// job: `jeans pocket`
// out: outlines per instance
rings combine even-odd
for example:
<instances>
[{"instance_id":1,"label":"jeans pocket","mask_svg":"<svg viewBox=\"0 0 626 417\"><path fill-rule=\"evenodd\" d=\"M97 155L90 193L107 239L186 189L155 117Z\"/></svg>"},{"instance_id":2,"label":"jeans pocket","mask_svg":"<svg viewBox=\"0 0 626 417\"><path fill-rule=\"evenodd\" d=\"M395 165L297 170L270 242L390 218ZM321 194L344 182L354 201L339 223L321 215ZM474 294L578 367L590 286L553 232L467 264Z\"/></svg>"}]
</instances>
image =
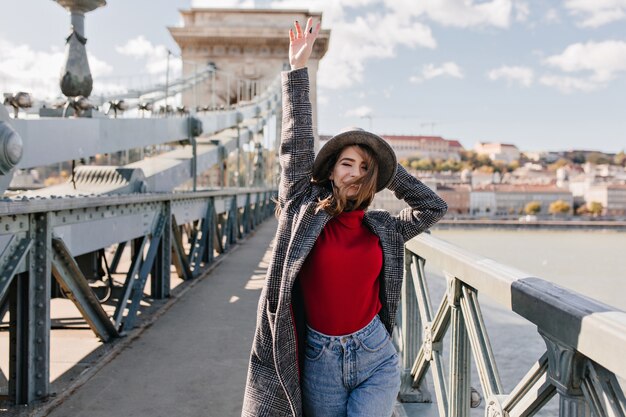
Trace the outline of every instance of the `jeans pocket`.
<instances>
[{"instance_id":1,"label":"jeans pocket","mask_svg":"<svg viewBox=\"0 0 626 417\"><path fill-rule=\"evenodd\" d=\"M305 356L307 360L311 361L315 361L319 359L322 355L325 349L325 347L323 344L314 342L307 340L305 344Z\"/></svg>"},{"instance_id":2,"label":"jeans pocket","mask_svg":"<svg viewBox=\"0 0 626 417\"><path fill-rule=\"evenodd\" d=\"M369 352L375 352L379 351L385 347L391 340L390 336L382 325L382 324L376 328L376 329L366 336L361 339L361 345L363 349Z\"/></svg>"}]
</instances>

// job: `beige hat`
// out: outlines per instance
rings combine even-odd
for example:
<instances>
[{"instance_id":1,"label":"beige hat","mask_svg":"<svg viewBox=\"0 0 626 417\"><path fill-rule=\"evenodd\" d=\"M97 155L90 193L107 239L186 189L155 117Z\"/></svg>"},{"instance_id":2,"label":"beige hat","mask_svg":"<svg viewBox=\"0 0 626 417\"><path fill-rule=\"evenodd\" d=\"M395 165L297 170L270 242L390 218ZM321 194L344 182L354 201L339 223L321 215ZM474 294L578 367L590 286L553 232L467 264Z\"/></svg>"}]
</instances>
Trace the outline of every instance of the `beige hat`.
<instances>
[{"instance_id":1,"label":"beige hat","mask_svg":"<svg viewBox=\"0 0 626 417\"><path fill-rule=\"evenodd\" d=\"M313 179L317 181L322 181L328 178L323 178L327 173L323 171L326 160L336 153L341 151L344 147L354 145L364 145L370 148L378 163L377 192L387 187L395 175L397 167L397 158L391 146L383 139L379 136L359 128L352 127L332 137L321 149L316 156L313 166Z\"/></svg>"}]
</instances>

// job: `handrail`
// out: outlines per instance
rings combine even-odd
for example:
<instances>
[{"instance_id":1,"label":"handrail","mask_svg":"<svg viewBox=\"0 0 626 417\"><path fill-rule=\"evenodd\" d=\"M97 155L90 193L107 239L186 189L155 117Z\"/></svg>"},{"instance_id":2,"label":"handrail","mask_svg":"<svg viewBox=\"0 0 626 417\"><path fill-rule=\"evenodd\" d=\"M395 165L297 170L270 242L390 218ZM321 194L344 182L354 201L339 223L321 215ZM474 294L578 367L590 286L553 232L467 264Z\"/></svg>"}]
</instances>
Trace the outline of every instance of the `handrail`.
<instances>
[{"instance_id":1,"label":"handrail","mask_svg":"<svg viewBox=\"0 0 626 417\"><path fill-rule=\"evenodd\" d=\"M229 189L188 193L136 194L41 199L35 198L0 202L0 319L9 311L10 352L9 399L18 404L28 404L45 399L49 395L51 297L62 295L72 300L96 335L104 342L110 341L133 328L138 318L145 290L153 300L168 298L171 288L170 269L173 264L180 279L189 280L198 276L235 243L273 213L276 190L271 188ZM104 262L108 274L107 285L91 287L89 282L96 278L104 283L106 276L86 276L81 263L87 260L89 265L102 265L105 248L115 248L115 254L109 262ZM129 265L122 285L114 285L112 274L116 273L121 258L130 256ZM112 316L108 315L99 303L113 296L116 309ZM98 293L109 288L108 295Z\"/></svg>"},{"instance_id":2,"label":"handrail","mask_svg":"<svg viewBox=\"0 0 626 417\"><path fill-rule=\"evenodd\" d=\"M513 416L532 415L558 392L560 399L560 416L586 416L590 409L596 416L624 416L626 412L626 399L616 376L626 377L626 312L612 307L490 259L472 253L452 244L429 235L422 235L406 243L405 275L401 330L401 345L405 370L402 390L406 401L420 400L414 391L419 388L428 369L432 370L440 416L469 416L469 364L473 356L486 400L486 416ZM546 352L510 394L504 394L478 300L478 292L534 324L546 344ZM427 288L424 266L426 262L443 271L447 281L447 291L436 312L432 308ZM444 334L451 332L450 373L446 375L440 349Z\"/></svg>"}]
</instances>

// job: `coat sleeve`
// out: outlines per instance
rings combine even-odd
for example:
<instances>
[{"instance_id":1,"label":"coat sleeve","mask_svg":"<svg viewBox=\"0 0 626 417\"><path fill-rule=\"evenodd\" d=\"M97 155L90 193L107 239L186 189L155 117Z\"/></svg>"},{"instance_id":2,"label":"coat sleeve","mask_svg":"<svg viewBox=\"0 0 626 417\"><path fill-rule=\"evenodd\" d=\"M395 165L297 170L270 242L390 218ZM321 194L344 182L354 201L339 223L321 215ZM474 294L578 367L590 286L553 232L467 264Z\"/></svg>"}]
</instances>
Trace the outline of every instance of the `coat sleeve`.
<instances>
[{"instance_id":1,"label":"coat sleeve","mask_svg":"<svg viewBox=\"0 0 626 417\"><path fill-rule=\"evenodd\" d=\"M394 194L397 198L405 201L410 207L405 208L396 216L392 218L394 222L395 229L403 236L404 241L408 241L433 225L443 217L447 211L447 205L445 201L419 180L408 173L402 166L398 164L396 175L388 187Z\"/></svg>"},{"instance_id":2,"label":"coat sleeve","mask_svg":"<svg viewBox=\"0 0 626 417\"><path fill-rule=\"evenodd\" d=\"M281 73L282 87L282 122L281 141L279 149L279 158L281 170L278 199L281 207L287 202L306 190L310 185L314 155L314 140L312 122L312 108L309 96L310 88L307 67L300 69Z\"/></svg>"}]
</instances>

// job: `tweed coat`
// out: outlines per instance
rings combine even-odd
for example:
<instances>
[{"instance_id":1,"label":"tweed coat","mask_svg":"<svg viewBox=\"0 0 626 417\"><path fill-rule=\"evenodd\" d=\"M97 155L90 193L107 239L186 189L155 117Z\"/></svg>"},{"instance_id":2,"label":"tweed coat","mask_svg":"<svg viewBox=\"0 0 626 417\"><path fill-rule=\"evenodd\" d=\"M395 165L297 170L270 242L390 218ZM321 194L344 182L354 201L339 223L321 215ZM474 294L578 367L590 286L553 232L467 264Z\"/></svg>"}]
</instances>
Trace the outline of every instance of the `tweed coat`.
<instances>
[{"instance_id":1,"label":"tweed coat","mask_svg":"<svg viewBox=\"0 0 626 417\"><path fill-rule=\"evenodd\" d=\"M282 171L279 186L278 203L281 209L271 260L268 269L265 284L259 299L256 327L250 359L243 404L242 417L299 417L303 415L302 408L297 345L297 334L302 328L296 329L295 317L302 306L297 304L293 295L294 284L304 261L330 217L325 211L314 212L317 202L330 195L331 191L311 182L314 153L314 139L312 125L312 111L309 99L309 82L307 68L282 73L283 107L281 142L279 151ZM437 222L447 211L447 204L427 187L398 165L396 175L388 187L398 198L405 200L409 206L396 217L383 210L370 210L365 213L364 224L379 237L383 253L383 267L379 279L382 308L379 315L387 330L391 334L394 324L401 291L403 272L404 243Z\"/></svg>"}]
</instances>

